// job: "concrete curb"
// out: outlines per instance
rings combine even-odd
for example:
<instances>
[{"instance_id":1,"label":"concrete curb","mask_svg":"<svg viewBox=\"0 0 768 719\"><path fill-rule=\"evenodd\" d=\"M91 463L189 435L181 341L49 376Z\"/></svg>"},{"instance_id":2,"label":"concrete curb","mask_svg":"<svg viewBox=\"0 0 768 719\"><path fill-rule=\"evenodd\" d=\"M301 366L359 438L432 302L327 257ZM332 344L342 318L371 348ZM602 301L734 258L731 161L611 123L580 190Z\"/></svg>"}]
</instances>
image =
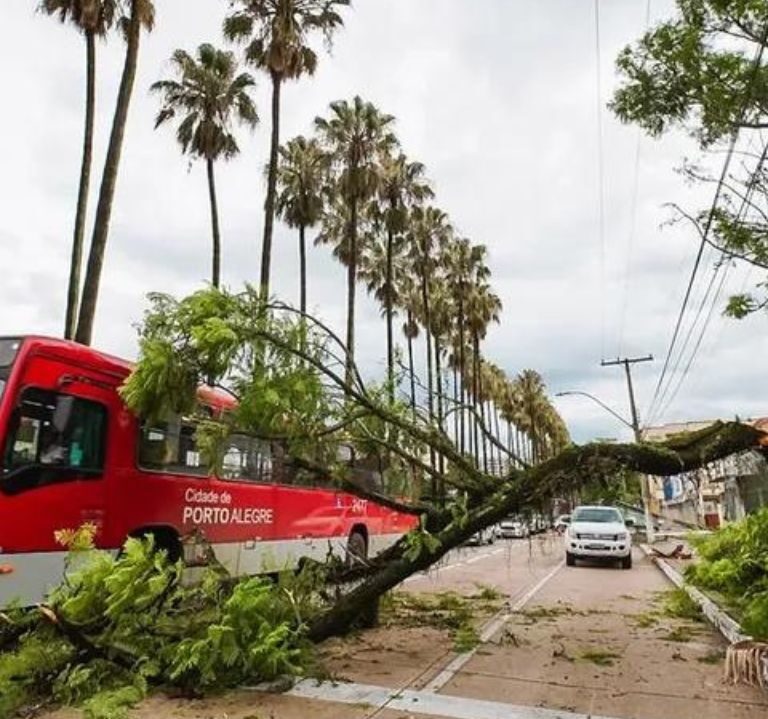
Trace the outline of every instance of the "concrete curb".
<instances>
[{"instance_id":1,"label":"concrete curb","mask_svg":"<svg viewBox=\"0 0 768 719\"><path fill-rule=\"evenodd\" d=\"M751 636L744 634L738 622L725 612L714 602L696 588L686 583L683 577L675 568L662 558L653 555L651 548L646 544L640 544L641 549L672 583L686 592L701 608L704 615L711 623L731 644L741 641L752 640Z\"/></svg>"}]
</instances>

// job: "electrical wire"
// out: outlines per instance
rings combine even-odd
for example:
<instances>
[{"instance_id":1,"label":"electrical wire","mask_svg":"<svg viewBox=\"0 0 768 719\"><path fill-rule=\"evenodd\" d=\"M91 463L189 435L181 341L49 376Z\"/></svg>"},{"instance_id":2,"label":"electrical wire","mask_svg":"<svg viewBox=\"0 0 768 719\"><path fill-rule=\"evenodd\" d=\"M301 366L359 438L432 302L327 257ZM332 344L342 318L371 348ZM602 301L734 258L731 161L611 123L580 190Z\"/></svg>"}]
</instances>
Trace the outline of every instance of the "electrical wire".
<instances>
[{"instance_id":1,"label":"electrical wire","mask_svg":"<svg viewBox=\"0 0 768 719\"><path fill-rule=\"evenodd\" d=\"M763 54L768 33L768 22L764 29L759 48L756 53L751 70L751 74L743 104L740 109L737 121L732 131L726 156L713 199L688 283L681 307L676 320L672 337L665 358L664 364L655 388L647 416L649 419L655 416L661 391L680 332L695 281L713 222L738 137L740 125L747 108ZM679 366L680 354L678 354L678 361L675 367Z\"/></svg>"},{"instance_id":2,"label":"electrical wire","mask_svg":"<svg viewBox=\"0 0 768 719\"><path fill-rule=\"evenodd\" d=\"M600 301L601 323L601 359L605 358L606 330L606 311L605 292L606 272L605 245L605 212L604 189L604 161L602 107L600 19L600 0L594 0L594 29L596 73L596 100L598 180L598 226L600 250Z\"/></svg>"},{"instance_id":3,"label":"electrical wire","mask_svg":"<svg viewBox=\"0 0 768 719\"><path fill-rule=\"evenodd\" d=\"M617 356L622 356L622 347L624 336L624 330L630 293L630 280L633 257L633 249L637 226L637 213L639 186L639 170L641 162L642 132L638 127L636 137L633 177L630 210L630 226L627 247L626 260L623 277L623 290L619 318L618 345ZM651 7L651 0L647 0L645 12L645 33L650 28Z\"/></svg>"},{"instance_id":4,"label":"electrical wire","mask_svg":"<svg viewBox=\"0 0 768 719\"><path fill-rule=\"evenodd\" d=\"M703 311L704 306L718 274L722 270L721 277L695 345L686 365L666 403L658 413L661 417L667 412L688 375L701 347L704 337L713 317L715 309L719 303L731 265L730 261L731 257L727 252L719 252L720 258L716 264L709 284L679 355L681 359L690 337ZM735 219L738 224L746 214L756 185L756 179L761 172L768 156L768 145L764 145L762 152L752 173ZM668 383L667 390L672 385Z\"/></svg>"}]
</instances>

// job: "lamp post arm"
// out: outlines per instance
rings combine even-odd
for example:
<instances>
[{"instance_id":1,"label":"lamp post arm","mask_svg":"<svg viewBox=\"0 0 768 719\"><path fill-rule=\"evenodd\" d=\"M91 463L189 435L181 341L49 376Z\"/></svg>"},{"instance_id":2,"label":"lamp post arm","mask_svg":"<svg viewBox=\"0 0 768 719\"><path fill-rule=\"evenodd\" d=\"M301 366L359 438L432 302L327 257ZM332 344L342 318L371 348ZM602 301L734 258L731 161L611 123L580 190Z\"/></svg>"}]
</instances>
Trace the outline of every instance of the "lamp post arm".
<instances>
[{"instance_id":1,"label":"lamp post arm","mask_svg":"<svg viewBox=\"0 0 768 719\"><path fill-rule=\"evenodd\" d=\"M635 426L603 402L596 397L584 391L567 391L563 392L559 392L554 395L559 397L563 396L578 395L587 397L597 404L634 432L636 431Z\"/></svg>"}]
</instances>

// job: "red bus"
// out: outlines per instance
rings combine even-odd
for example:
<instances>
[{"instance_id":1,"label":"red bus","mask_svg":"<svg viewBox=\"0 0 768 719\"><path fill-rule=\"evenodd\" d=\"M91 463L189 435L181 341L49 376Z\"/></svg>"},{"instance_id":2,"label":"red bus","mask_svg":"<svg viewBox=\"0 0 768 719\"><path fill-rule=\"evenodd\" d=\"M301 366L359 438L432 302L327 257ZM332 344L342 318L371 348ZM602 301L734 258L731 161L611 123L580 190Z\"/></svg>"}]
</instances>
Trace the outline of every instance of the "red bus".
<instances>
[{"instance_id":1,"label":"red bus","mask_svg":"<svg viewBox=\"0 0 768 719\"><path fill-rule=\"evenodd\" d=\"M117 391L132 369L130 363L72 342L35 336L0 339L0 607L13 599L26 603L39 602L47 590L61 579L66 553L55 542L54 531L90 523L97 527L96 546L116 552L127 537L150 533L173 558L183 556L186 538L203 536L221 562L234 575L272 572L295 566L304 557L322 560L331 552L343 557L348 552L372 555L392 543L413 525L415 519L317 482L312 486L296 485L272 455L271 446L247 435L232 434L227 443L221 477L211 476L196 449L194 424L179 416L154 425L139 419L124 405ZM224 393L201 387L200 399L214 414L232 407L233 401Z\"/></svg>"}]
</instances>

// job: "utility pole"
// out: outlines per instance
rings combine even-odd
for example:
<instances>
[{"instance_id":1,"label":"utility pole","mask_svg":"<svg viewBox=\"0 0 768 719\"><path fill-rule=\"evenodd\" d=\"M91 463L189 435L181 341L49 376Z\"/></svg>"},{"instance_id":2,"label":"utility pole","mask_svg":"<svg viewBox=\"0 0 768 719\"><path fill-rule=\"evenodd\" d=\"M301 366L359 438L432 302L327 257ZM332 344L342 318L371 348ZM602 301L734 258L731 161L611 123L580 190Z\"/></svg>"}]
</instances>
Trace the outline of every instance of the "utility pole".
<instances>
[{"instance_id":1,"label":"utility pole","mask_svg":"<svg viewBox=\"0 0 768 719\"><path fill-rule=\"evenodd\" d=\"M643 357L625 358L618 358L614 360L601 360L601 367L623 365L625 369L629 398L631 417L631 425L633 430L635 442L640 443L642 439L634 393L630 368L632 364L650 361L654 360L651 354ZM644 473L641 479L641 492L644 510L647 542L652 543L654 539L653 522L650 507L650 492L648 478Z\"/></svg>"}]
</instances>

